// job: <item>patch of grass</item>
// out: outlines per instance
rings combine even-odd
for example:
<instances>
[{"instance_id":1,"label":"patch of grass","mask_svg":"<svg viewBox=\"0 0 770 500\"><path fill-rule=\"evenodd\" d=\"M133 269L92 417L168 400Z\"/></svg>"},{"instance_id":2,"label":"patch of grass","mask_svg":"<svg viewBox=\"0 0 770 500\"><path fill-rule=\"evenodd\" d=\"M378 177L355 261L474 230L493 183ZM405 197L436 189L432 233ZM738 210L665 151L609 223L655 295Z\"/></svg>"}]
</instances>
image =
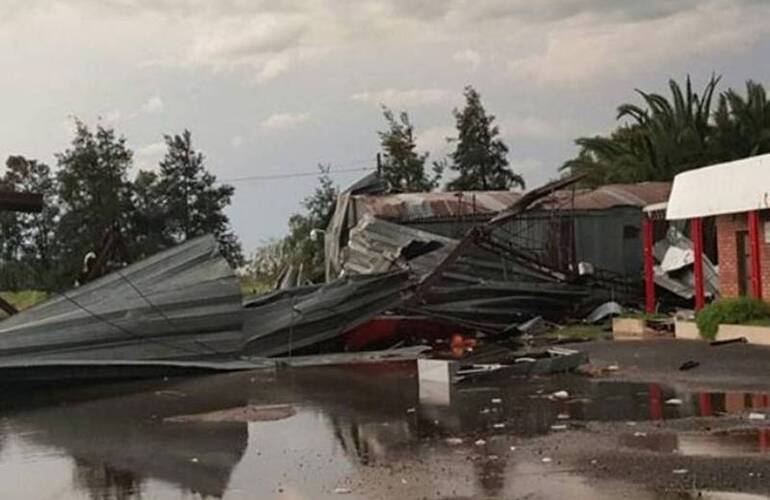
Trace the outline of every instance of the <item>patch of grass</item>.
<instances>
[{"instance_id":1,"label":"patch of grass","mask_svg":"<svg viewBox=\"0 0 770 500\"><path fill-rule=\"evenodd\" d=\"M241 276L240 279L242 293L244 296L248 296L262 294L271 291L274 284L274 282L269 280L258 280L251 276Z\"/></svg>"},{"instance_id":2,"label":"patch of grass","mask_svg":"<svg viewBox=\"0 0 770 500\"><path fill-rule=\"evenodd\" d=\"M603 333L602 327L598 325L578 324L571 325L568 325L563 328L559 329L554 332L560 338L568 338L583 339L587 338L594 339L598 339L602 337Z\"/></svg>"},{"instance_id":3,"label":"patch of grass","mask_svg":"<svg viewBox=\"0 0 770 500\"><path fill-rule=\"evenodd\" d=\"M44 300L48 297L48 293L44 291L34 290L22 290L24 291L8 292L10 291L0 292L0 297L1 297L15 307L19 311L26 309Z\"/></svg>"},{"instance_id":4,"label":"patch of grass","mask_svg":"<svg viewBox=\"0 0 770 500\"><path fill-rule=\"evenodd\" d=\"M722 299L712 303L696 314L696 322L700 335L706 340L715 340L720 324L770 324L770 304L754 298L742 297L736 298Z\"/></svg>"}]
</instances>

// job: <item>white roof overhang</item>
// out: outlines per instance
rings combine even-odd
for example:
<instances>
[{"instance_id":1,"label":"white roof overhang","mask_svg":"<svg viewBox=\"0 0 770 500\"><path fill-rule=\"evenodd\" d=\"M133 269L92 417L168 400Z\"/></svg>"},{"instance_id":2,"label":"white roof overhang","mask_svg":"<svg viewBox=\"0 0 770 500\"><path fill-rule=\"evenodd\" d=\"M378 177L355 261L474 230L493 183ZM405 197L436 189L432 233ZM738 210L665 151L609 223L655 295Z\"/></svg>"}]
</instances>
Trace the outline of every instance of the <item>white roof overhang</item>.
<instances>
[{"instance_id":1,"label":"white roof overhang","mask_svg":"<svg viewBox=\"0 0 770 500\"><path fill-rule=\"evenodd\" d=\"M680 173L675 177L667 208L666 217L669 220L687 219L725 214L738 213L770 208L770 154L766 154Z\"/></svg>"}]
</instances>

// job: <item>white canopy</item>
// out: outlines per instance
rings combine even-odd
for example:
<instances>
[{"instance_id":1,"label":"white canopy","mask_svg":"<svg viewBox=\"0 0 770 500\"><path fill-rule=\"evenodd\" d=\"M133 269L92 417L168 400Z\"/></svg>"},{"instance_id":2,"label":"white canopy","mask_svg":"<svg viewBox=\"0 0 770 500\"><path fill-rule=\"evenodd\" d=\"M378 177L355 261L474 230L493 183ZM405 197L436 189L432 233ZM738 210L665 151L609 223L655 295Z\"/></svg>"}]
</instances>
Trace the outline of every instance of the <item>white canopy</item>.
<instances>
[{"instance_id":1,"label":"white canopy","mask_svg":"<svg viewBox=\"0 0 770 500\"><path fill-rule=\"evenodd\" d=\"M666 216L667 220L689 219L724 214L738 213L770 208L770 154L766 154L680 173L675 177L667 208Z\"/></svg>"}]
</instances>

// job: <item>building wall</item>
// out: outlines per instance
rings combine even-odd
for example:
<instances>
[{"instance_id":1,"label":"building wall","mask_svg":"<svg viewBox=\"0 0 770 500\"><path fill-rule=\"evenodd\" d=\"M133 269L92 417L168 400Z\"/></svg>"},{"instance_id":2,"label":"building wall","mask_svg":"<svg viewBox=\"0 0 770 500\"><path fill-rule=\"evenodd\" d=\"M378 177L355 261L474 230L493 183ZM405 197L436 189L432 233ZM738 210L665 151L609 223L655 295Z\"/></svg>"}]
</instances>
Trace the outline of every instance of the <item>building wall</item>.
<instances>
[{"instance_id":1,"label":"building wall","mask_svg":"<svg viewBox=\"0 0 770 500\"><path fill-rule=\"evenodd\" d=\"M748 231L747 213L724 215L717 217L717 243L719 259L720 292L723 297L736 297L740 295L739 273L738 238L738 231ZM770 300L770 244L765 242L765 221L769 220L767 210L761 214L759 232L760 232L763 294L764 300ZM750 267L746 273L751 272ZM750 288L747 293L750 294Z\"/></svg>"}]
</instances>

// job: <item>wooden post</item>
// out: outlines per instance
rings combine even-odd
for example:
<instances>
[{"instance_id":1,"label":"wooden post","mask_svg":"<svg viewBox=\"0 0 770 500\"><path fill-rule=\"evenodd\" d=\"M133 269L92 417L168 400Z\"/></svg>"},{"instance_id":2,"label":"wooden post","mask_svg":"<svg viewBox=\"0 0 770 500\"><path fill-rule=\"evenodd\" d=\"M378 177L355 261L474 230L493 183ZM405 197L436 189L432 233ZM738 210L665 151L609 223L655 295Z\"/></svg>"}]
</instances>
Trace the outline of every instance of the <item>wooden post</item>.
<instances>
[{"instance_id":1,"label":"wooden post","mask_svg":"<svg viewBox=\"0 0 770 500\"><path fill-rule=\"evenodd\" d=\"M759 223L759 211L752 211L748 213L748 220L750 244L751 285L752 291L752 296L762 300L762 286L761 243Z\"/></svg>"},{"instance_id":2,"label":"wooden post","mask_svg":"<svg viewBox=\"0 0 770 500\"><path fill-rule=\"evenodd\" d=\"M691 235L694 245L694 275L695 297L695 311L702 310L705 305L704 278L703 269L703 239L702 218L695 218L691 220Z\"/></svg>"},{"instance_id":3,"label":"wooden post","mask_svg":"<svg viewBox=\"0 0 770 500\"><path fill-rule=\"evenodd\" d=\"M645 308L646 312L651 314L655 313L656 307L655 285L654 274L654 266L653 243L654 236L653 227L654 221L648 216L644 216L643 221L643 245L645 292Z\"/></svg>"}]
</instances>

